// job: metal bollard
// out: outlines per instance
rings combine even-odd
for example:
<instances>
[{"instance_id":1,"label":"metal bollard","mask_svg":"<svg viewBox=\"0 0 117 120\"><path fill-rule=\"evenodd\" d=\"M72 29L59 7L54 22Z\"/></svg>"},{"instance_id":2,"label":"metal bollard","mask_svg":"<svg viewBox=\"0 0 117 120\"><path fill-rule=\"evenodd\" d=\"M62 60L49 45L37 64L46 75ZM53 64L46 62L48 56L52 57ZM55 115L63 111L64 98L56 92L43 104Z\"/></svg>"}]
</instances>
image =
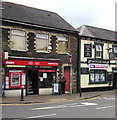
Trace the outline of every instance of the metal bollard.
<instances>
[{"instance_id":1,"label":"metal bollard","mask_svg":"<svg viewBox=\"0 0 117 120\"><path fill-rule=\"evenodd\" d=\"M24 87L22 85L21 90L21 97L20 101L24 101L23 90Z\"/></svg>"}]
</instances>

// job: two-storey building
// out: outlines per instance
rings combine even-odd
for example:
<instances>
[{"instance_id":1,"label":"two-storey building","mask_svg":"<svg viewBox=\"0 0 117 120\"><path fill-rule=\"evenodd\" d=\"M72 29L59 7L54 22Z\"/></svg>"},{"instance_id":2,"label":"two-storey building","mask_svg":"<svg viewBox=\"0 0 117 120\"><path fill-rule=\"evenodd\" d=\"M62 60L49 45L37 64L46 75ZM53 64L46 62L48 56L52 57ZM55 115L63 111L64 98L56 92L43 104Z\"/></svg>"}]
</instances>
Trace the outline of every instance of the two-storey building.
<instances>
[{"instance_id":1,"label":"two-storey building","mask_svg":"<svg viewBox=\"0 0 117 120\"><path fill-rule=\"evenodd\" d=\"M62 76L64 76L66 80L66 92L76 92L77 66L77 42L78 34L77 30L72 27L72 26L56 13L29 7L17 4L6 2L2 2L2 26L0 26L2 30L3 50L3 66L4 76L3 83L5 86L5 96L19 96L21 92L21 89L23 86L25 95L35 94L40 95L48 94L52 94L52 87L53 83L58 83Z\"/></svg>"},{"instance_id":2,"label":"two-storey building","mask_svg":"<svg viewBox=\"0 0 117 120\"><path fill-rule=\"evenodd\" d=\"M80 46L80 66L79 70L80 70L78 81L79 80L78 84L80 89L85 90L92 90L90 89L100 90L106 88L106 89L109 88L113 89L114 88L112 87L117 88L117 40L115 36L116 32L100 28L84 25L77 29L80 33L79 32Z\"/></svg>"}]
</instances>

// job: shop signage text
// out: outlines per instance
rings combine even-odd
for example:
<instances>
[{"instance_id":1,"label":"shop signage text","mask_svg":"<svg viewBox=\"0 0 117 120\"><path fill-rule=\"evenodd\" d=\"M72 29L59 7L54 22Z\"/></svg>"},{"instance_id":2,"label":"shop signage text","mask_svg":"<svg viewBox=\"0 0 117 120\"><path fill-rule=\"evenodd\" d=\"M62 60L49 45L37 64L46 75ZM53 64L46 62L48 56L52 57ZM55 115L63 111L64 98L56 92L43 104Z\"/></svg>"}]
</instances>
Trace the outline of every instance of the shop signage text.
<instances>
[{"instance_id":1,"label":"shop signage text","mask_svg":"<svg viewBox=\"0 0 117 120\"><path fill-rule=\"evenodd\" d=\"M90 44L84 44L84 57L91 57L92 55L92 45Z\"/></svg>"},{"instance_id":2,"label":"shop signage text","mask_svg":"<svg viewBox=\"0 0 117 120\"><path fill-rule=\"evenodd\" d=\"M81 70L81 74L89 74L89 68L82 67Z\"/></svg>"},{"instance_id":3,"label":"shop signage text","mask_svg":"<svg viewBox=\"0 0 117 120\"><path fill-rule=\"evenodd\" d=\"M87 63L89 64L93 64L91 63L96 64L110 64L110 61L109 60L99 59L87 59Z\"/></svg>"},{"instance_id":4,"label":"shop signage text","mask_svg":"<svg viewBox=\"0 0 117 120\"><path fill-rule=\"evenodd\" d=\"M109 65L107 64L89 64L89 69L100 69L107 70L109 67Z\"/></svg>"}]
</instances>

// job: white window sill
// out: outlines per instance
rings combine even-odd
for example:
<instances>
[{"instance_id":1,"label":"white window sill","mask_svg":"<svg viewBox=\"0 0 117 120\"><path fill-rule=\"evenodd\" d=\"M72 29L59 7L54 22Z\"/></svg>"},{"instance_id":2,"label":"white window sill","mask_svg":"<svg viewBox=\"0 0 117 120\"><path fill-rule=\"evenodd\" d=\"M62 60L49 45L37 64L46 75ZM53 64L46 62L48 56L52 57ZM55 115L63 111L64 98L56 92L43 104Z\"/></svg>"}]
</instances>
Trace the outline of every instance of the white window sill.
<instances>
[{"instance_id":1,"label":"white window sill","mask_svg":"<svg viewBox=\"0 0 117 120\"><path fill-rule=\"evenodd\" d=\"M22 52L26 52L28 50L24 50L16 49L12 49L10 50Z\"/></svg>"},{"instance_id":2,"label":"white window sill","mask_svg":"<svg viewBox=\"0 0 117 120\"><path fill-rule=\"evenodd\" d=\"M69 53L65 53L59 52L57 53L60 54L69 55Z\"/></svg>"},{"instance_id":3,"label":"white window sill","mask_svg":"<svg viewBox=\"0 0 117 120\"><path fill-rule=\"evenodd\" d=\"M35 51L38 53L49 53L51 52L45 51Z\"/></svg>"}]
</instances>

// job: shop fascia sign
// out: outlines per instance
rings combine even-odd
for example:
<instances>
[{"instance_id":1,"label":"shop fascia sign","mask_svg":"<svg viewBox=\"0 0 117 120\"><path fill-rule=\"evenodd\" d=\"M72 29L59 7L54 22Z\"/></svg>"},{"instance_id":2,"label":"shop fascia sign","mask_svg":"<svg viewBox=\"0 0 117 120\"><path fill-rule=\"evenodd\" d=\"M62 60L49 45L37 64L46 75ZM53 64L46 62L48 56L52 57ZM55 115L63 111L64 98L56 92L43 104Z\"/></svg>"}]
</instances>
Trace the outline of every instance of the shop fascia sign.
<instances>
[{"instance_id":1,"label":"shop fascia sign","mask_svg":"<svg viewBox=\"0 0 117 120\"><path fill-rule=\"evenodd\" d=\"M110 60L100 59L102 60L98 59L87 59L87 64L110 64Z\"/></svg>"},{"instance_id":2,"label":"shop fascia sign","mask_svg":"<svg viewBox=\"0 0 117 120\"><path fill-rule=\"evenodd\" d=\"M57 62L41 61L32 61L18 60L4 60L4 65L21 65L34 66L59 66L59 63Z\"/></svg>"},{"instance_id":3,"label":"shop fascia sign","mask_svg":"<svg viewBox=\"0 0 117 120\"><path fill-rule=\"evenodd\" d=\"M109 67L109 65L107 64L89 64L89 69L96 69L107 70Z\"/></svg>"}]
</instances>

